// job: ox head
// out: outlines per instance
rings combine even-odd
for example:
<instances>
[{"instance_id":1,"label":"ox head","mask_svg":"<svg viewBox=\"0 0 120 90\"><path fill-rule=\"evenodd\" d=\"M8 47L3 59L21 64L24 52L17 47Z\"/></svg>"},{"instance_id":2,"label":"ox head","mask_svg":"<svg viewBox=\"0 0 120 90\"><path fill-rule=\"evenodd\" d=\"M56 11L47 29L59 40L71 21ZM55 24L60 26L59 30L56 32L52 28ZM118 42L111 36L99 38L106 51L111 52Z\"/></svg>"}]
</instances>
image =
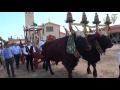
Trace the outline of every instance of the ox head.
<instances>
[{"instance_id":1,"label":"ox head","mask_svg":"<svg viewBox=\"0 0 120 90\"><path fill-rule=\"evenodd\" d=\"M75 31L73 35L75 39L75 44L77 49L80 54L82 53L80 52L83 52L87 50L91 50L91 46L87 40L86 36L85 36L84 32L80 31Z\"/></svg>"},{"instance_id":2,"label":"ox head","mask_svg":"<svg viewBox=\"0 0 120 90\"><path fill-rule=\"evenodd\" d=\"M98 40L99 43L104 52L105 52L105 49L110 48L113 46L113 45L109 37L109 34L107 32L103 31L100 31L93 34L95 40Z\"/></svg>"},{"instance_id":3,"label":"ox head","mask_svg":"<svg viewBox=\"0 0 120 90\"><path fill-rule=\"evenodd\" d=\"M98 40L101 46L102 48L103 46L103 49L111 48L113 45L109 37L109 34L108 33L104 31L100 31L99 33L100 37Z\"/></svg>"}]
</instances>

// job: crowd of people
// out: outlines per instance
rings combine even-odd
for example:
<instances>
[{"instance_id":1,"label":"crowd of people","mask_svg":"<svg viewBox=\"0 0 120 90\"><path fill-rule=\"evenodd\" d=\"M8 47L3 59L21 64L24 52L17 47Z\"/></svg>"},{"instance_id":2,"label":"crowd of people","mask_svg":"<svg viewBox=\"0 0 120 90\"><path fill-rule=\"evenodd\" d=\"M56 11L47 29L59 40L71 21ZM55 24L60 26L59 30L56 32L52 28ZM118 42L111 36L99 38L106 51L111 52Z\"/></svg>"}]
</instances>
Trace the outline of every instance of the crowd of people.
<instances>
[{"instance_id":1,"label":"crowd of people","mask_svg":"<svg viewBox=\"0 0 120 90\"><path fill-rule=\"evenodd\" d=\"M31 71L34 72L35 72L34 66L33 63L33 56L36 51L35 47L32 45L30 41L27 41L23 46L22 44L22 48L20 44L21 43L15 43L5 42L4 44L4 48L2 49L0 49L0 62L4 69L6 69L8 76L9 77L16 77L15 70L14 70L15 68L16 66L16 69L19 69L20 59L21 56L24 55L24 59L26 63L26 70L29 71L30 71L29 65L31 67ZM39 39L38 48L41 53L42 51L42 46L47 40L46 41L44 35L41 39L40 41ZM50 38L52 37L48 38L48 41L54 40ZM15 66L14 68L14 63L15 61Z\"/></svg>"},{"instance_id":2,"label":"crowd of people","mask_svg":"<svg viewBox=\"0 0 120 90\"><path fill-rule=\"evenodd\" d=\"M25 44L23 48L22 48L18 45L20 44L13 43L15 44L11 44L8 42L4 43L4 48L0 50L1 58L1 63L3 66L3 68L7 70L8 77L12 77L10 76L15 77L16 77L14 70L14 64L13 63L15 62L16 69L20 69L19 68L20 59L21 55L24 54L26 62L26 68L28 72L29 70L29 62L30 64L32 73L33 71L34 73L33 62L33 54L35 53L35 49L32 45L31 43L30 45L30 41L27 41L26 46ZM22 49L23 50L23 54L22 51ZM9 67L10 65L10 69Z\"/></svg>"}]
</instances>

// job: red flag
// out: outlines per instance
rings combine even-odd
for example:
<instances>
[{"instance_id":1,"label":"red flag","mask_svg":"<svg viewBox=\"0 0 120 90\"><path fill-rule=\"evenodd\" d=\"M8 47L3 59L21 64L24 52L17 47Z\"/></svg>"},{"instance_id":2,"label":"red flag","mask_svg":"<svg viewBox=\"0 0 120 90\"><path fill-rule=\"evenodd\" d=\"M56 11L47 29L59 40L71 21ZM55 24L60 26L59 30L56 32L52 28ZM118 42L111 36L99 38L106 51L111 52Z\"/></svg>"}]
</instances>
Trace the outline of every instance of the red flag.
<instances>
[{"instance_id":1,"label":"red flag","mask_svg":"<svg viewBox=\"0 0 120 90\"><path fill-rule=\"evenodd\" d=\"M18 40L20 40L20 44L19 44L22 49L23 47L23 45L21 39Z\"/></svg>"},{"instance_id":2,"label":"red flag","mask_svg":"<svg viewBox=\"0 0 120 90\"><path fill-rule=\"evenodd\" d=\"M21 63L24 64L25 63L23 50L21 49L22 53L22 55L20 57ZM23 45L21 39L18 40L20 40L20 44L19 44L21 48L23 48Z\"/></svg>"}]
</instances>

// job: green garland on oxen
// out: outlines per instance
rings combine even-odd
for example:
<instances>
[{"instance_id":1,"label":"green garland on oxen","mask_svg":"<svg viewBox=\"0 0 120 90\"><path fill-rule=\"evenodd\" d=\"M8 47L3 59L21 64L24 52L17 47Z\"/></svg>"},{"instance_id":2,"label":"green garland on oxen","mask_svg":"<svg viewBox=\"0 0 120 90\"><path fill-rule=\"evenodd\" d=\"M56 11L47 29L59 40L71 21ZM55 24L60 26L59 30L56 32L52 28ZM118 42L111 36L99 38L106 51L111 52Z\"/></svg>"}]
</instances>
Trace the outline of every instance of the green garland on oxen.
<instances>
[{"instance_id":1,"label":"green garland on oxen","mask_svg":"<svg viewBox=\"0 0 120 90\"><path fill-rule=\"evenodd\" d=\"M67 42L67 46L66 49L69 54L74 54L76 48L73 35L70 35Z\"/></svg>"},{"instance_id":2,"label":"green garland on oxen","mask_svg":"<svg viewBox=\"0 0 120 90\"><path fill-rule=\"evenodd\" d=\"M72 54L77 58L79 59L81 56L77 50L76 47L74 39L74 36L72 35L71 34L68 38L66 49L67 53Z\"/></svg>"}]
</instances>

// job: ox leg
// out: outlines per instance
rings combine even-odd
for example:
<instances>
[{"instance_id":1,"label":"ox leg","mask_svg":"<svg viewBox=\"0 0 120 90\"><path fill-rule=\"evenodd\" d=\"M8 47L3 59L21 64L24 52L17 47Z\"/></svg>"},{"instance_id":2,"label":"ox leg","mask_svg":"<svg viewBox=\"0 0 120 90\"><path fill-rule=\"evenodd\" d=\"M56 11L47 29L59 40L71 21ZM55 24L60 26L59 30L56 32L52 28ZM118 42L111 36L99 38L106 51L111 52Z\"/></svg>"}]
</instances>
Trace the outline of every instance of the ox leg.
<instances>
[{"instance_id":1,"label":"ox leg","mask_svg":"<svg viewBox=\"0 0 120 90\"><path fill-rule=\"evenodd\" d=\"M45 62L45 68L47 72L48 70L48 64L46 60Z\"/></svg>"},{"instance_id":2,"label":"ox leg","mask_svg":"<svg viewBox=\"0 0 120 90\"><path fill-rule=\"evenodd\" d=\"M47 60L49 59L45 58L43 60L43 69L46 69L47 72L48 70Z\"/></svg>"},{"instance_id":3,"label":"ox leg","mask_svg":"<svg viewBox=\"0 0 120 90\"><path fill-rule=\"evenodd\" d=\"M119 74L118 78L120 78L120 64L119 67Z\"/></svg>"},{"instance_id":4,"label":"ox leg","mask_svg":"<svg viewBox=\"0 0 120 90\"><path fill-rule=\"evenodd\" d=\"M87 74L91 74L92 73L90 69L90 63L88 61L87 73Z\"/></svg>"},{"instance_id":5,"label":"ox leg","mask_svg":"<svg viewBox=\"0 0 120 90\"><path fill-rule=\"evenodd\" d=\"M54 75L54 72L53 72L51 67L50 60L47 60L47 69L49 66L50 74L53 75Z\"/></svg>"},{"instance_id":6,"label":"ox leg","mask_svg":"<svg viewBox=\"0 0 120 90\"><path fill-rule=\"evenodd\" d=\"M46 69L46 61L44 59L43 64L43 69Z\"/></svg>"},{"instance_id":7,"label":"ox leg","mask_svg":"<svg viewBox=\"0 0 120 90\"><path fill-rule=\"evenodd\" d=\"M94 64L96 63L92 64L94 70L93 71L93 75L96 79L97 75L96 64Z\"/></svg>"},{"instance_id":8,"label":"ox leg","mask_svg":"<svg viewBox=\"0 0 120 90\"><path fill-rule=\"evenodd\" d=\"M64 65L67 70L68 74L68 78L73 78L72 73L72 71L68 64L66 64Z\"/></svg>"}]
</instances>

